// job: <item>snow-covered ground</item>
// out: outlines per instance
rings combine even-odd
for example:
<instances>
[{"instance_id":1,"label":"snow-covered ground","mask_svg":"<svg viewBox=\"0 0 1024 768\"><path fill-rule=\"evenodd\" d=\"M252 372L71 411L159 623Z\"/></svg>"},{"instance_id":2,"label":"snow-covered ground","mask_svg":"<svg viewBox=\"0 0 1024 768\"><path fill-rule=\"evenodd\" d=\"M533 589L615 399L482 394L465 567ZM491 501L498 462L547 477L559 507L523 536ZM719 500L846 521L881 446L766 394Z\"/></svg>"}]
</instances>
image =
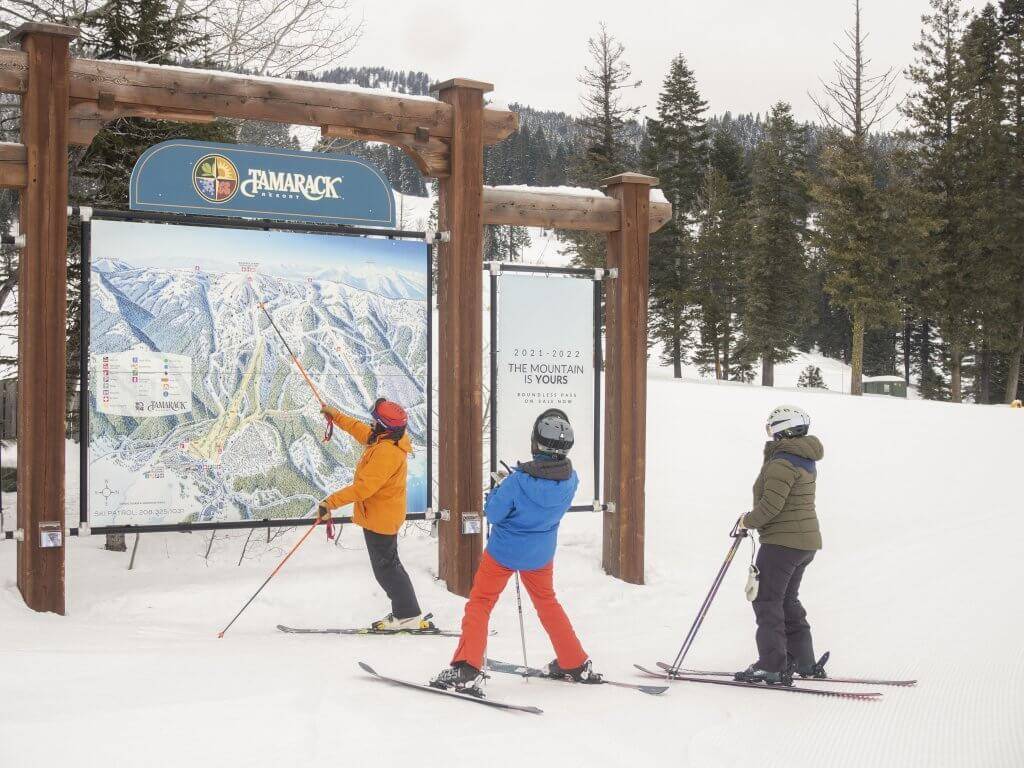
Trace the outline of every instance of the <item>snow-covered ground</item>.
<instances>
[{"instance_id":1,"label":"snow-covered ground","mask_svg":"<svg viewBox=\"0 0 1024 768\"><path fill-rule=\"evenodd\" d=\"M355 626L385 612L386 604L368 569L359 530L347 527L338 548L316 532L223 640L215 636L301 534L287 531L268 545L262 531L254 534L240 567L245 532L217 535L207 561L208 535L150 534L142 538L134 570L127 571L128 555L104 552L99 537L68 542L69 611L66 619L27 611L15 587L15 548L0 541L0 766L362 765L757 766L1024 766L1024 617L1020 602L1019 447L1024 439L1024 413L1005 409L705 384L654 377L650 383L646 586L630 586L604 576L600 566L601 519L591 514L576 514L564 524L556 571L560 593L598 667L611 677L636 681L631 664L672 657L730 543L726 535L736 516L750 507L749 488L759 463L764 415L782 400L807 407L827 450L819 474L819 506L826 547L807 572L803 592L820 651L831 649L833 673L919 677L915 689L886 689L882 702L866 703L678 683L660 699L614 688L581 688L495 675L487 687L490 697L543 707L544 716L512 714L383 685L359 672L358 659L397 675L423 681L448 661L453 639L285 636L274 624ZM723 586L688 660L695 666L740 668L754 658L752 613L743 596L745 547ZM436 540L410 525L400 546L423 603L444 627L457 627L463 603L436 583ZM509 592L495 610L491 655L515 661L520 652L514 597ZM529 661L544 663L553 655L532 610L526 611Z\"/></svg>"}]
</instances>

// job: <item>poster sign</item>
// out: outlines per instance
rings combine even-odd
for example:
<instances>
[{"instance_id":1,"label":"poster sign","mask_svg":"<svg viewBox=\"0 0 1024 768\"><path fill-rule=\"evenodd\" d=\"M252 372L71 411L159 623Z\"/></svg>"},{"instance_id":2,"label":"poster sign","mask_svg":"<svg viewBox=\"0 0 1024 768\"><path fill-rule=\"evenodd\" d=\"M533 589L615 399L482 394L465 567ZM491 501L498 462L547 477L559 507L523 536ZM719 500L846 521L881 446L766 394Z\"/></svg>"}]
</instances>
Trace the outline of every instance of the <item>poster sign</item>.
<instances>
[{"instance_id":1,"label":"poster sign","mask_svg":"<svg viewBox=\"0 0 1024 768\"><path fill-rule=\"evenodd\" d=\"M596 498L594 452L597 435L595 427L595 368L594 289L592 280L569 276L505 272L498 278L497 377L494 388L498 459L511 465L531 458L531 432L535 419L548 408L559 408L567 414L574 429L575 445L570 456L581 481L574 504L590 506Z\"/></svg>"},{"instance_id":2,"label":"poster sign","mask_svg":"<svg viewBox=\"0 0 1024 768\"><path fill-rule=\"evenodd\" d=\"M139 158L132 172L129 195L130 207L134 210L352 225L365 227L394 228L396 216L393 192L388 181L362 158L256 146L221 144L184 140L170 140L151 147Z\"/></svg>"},{"instance_id":3,"label":"poster sign","mask_svg":"<svg viewBox=\"0 0 1024 768\"><path fill-rule=\"evenodd\" d=\"M377 396L395 400L407 408L413 450L408 469L408 512L424 512L428 505L428 249L424 242L299 232L224 228L94 218L90 224L88 425L86 507L92 527L167 525L264 520L296 520L309 516L323 497L350 483L363 448L339 429L330 443L323 443L324 424L319 404L264 314L264 306L327 402L364 421Z\"/></svg>"}]
</instances>

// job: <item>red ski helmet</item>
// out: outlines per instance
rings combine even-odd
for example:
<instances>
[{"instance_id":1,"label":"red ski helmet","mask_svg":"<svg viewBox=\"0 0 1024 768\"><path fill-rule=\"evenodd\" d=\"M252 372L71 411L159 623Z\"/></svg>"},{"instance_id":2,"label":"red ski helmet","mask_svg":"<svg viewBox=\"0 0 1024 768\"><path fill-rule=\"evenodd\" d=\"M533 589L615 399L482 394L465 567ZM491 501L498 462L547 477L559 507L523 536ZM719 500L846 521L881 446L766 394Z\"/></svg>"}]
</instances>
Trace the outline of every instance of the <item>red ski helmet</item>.
<instances>
[{"instance_id":1,"label":"red ski helmet","mask_svg":"<svg viewBox=\"0 0 1024 768\"><path fill-rule=\"evenodd\" d=\"M374 420L387 430L394 430L406 427L408 420L406 411L398 404L380 397L376 402L371 412Z\"/></svg>"}]
</instances>

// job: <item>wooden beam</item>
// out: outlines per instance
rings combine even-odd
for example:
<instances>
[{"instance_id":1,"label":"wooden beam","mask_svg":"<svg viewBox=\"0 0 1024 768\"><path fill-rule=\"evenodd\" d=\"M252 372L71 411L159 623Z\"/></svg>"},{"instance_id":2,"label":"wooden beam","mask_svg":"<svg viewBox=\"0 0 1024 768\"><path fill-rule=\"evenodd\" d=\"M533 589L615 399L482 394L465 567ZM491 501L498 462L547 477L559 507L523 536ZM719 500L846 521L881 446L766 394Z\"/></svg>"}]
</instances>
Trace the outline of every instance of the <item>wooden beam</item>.
<instances>
[{"instance_id":1,"label":"wooden beam","mask_svg":"<svg viewBox=\"0 0 1024 768\"><path fill-rule=\"evenodd\" d=\"M0 142L0 188L24 188L27 183L27 170L26 149L24 145L16 143Z\"/></svg>"},{"instance_id":2,"label":"wooden beam","mask_svg":"<svg viewBox=\"0 0 1024 768\"><path fill-rule=\"evenodd\" d=\"M452 108L454 120L451 141L450 175L439 182L439 230L450 232L450 241L439 246L439 434L439 508L449 512L450 520L439 523L439 574L453 593L468 597L482 548L482 535L462 533L461 525L465 513L482 514L483 491L482 306L481 286L483 233L483 85L454 82L440 86L440 98Z\"/></svg>"},{"instance_id":3,"label":"wooden beam","mask_svg":"<svg viewBox=\"0 0 1024 768\"><path fill-rule=\"evenodd\" d=\"M24 94L28 86L28 70L27 57L24 51L0 48L0 92L19 94Z\"/></svg>"},{"instance_id":4,"label":"wooden beam","mask_svg":"<svg viewBox=\"0 0 1024 768\"><path fill-rule=\"evenodd\" d=\"M52 520L64 531L65 505L65 446L67 259L69 43L78 33L73 29L48 25L25 25L11 36L21 43L28 67L28 87L22 98L21 134L27 161L26 187L20 195L20 229L27 241L19 263L18 489L17 508L18 527L24 531L24 541L17 544L18 586L28 606L38 611L65 613L64 569L65 547L42 548L39 524Z\"/></svg>"},{"instance_id":5,"label":"wooden beam","mask_svg":"<svg viewBox=\"0 0 1024 768\"><path fill-rule=\"evenodd\" d=\"M397 146L407 153L426 177L443 178L450 174L450 142L430 136L425 128L415 133L397 133L390 136L387 143ZM369 132L362 129L333 125L321 126L321 136L328 138L338 138L352 140L362 140L381 141L379 132Z\"/></svg>"},{"instance_id":6,"label":"wooden beam","mask_svg":"<svg viewBox=\"0 0 1024 768\"><path fill-rule=\"evenodd\" d=\"M186 112L203 112L226 117L318 126L331 125L362 129L371 133L374 140L387 142L392 134L415 134L417 129L425 127L431 137L451 138L453 131L452 107L443 101L398 95L330 84L303 82L279 78L244 76L210 70L169 67L129 62L71 59L71 99L99 104L102 98L109 99L108 119L126 114L123 110L147 107ZM23 93L28 86L24 52L0 49L0 92ZM483 109L482 135L485 144L498 143L518 127L518 115L507 110Z\"/></svg>"},{"instance_id":7,"label":"wooden beam","mask_svg":"<svg viewBox=\"0 0 1024 768\"><path fill-rule=\"evenodd\" d=\"M644 579L646 397L649 279L648 251L650 214L649 207L650 187L658 182L650 177L628 173L607 179L601 184L621 203L622 227L608 235L607 267L618 269L618 277L606 282L605 430L604 439L604 501L615 506L603 514L603 567L607 573L630 583L642 584Z\"/></svg>"},{"instance_id":8,"label":"wooden beam","mask_svg":"<svg viewBox=\"0 0 1024 768\"><path fill-rule=\"evenodd\" d=\"M484 187L484 224L497 225L508 225L604 232L612 232L621 228L621 205L618 200L599 193L587 194L540 189L517 189ZM671 205L666 202L655 202L650 204L650 231L654 232L661 228L671 217Z\"/></svg>"},{"instance_id":9,"label":"wooden beam","mask_svg":"<svg viewBox=\"0 0 1024 768\"><path fill-rule=\"evenodd\" d=\"M217 118L212 113L193 110L187 110L131 104L122 104L106 98L109 94L103 92L99 102L72 100L70 111L70 132L69 143L87 147L105 124L119 117L134 117L192 123L211 123Z\"/></svg>"}]
</instances>

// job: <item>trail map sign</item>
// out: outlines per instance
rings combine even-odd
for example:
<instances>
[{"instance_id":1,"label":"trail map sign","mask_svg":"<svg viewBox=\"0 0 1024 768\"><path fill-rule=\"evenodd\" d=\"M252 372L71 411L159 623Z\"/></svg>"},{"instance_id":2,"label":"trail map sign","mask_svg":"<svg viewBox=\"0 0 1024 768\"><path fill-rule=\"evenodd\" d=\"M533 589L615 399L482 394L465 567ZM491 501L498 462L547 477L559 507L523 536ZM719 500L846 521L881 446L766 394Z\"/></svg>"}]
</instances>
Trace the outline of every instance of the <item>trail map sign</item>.
<instances>
[{"instance_id":1,"label":"trail map sign","mask_svg":"<svg viewBox=\"0 0 1024 768\"><path fill-rule=\"evenodd\" d=\"M326 400L357 418L364 418L378 395L405 405L415 452L409 463L409 512L423 512L427 506L428 251L425 242L311 233L94 219L89 225L89 334L87 508L91 526L156 525L299 518L308 515L322 497L351 481L362 447L338 429L331 443L322 443L324 422L318 404L260 308L262 302Z\"/></svg>"},{"instance_id":2,"label":"trail map sign","mask_svg":"<svg viewBox=\"0 0 1024 768\"><path fill-rule=\"evenodd\" d=\"M536 273L503 272L498 283L497 322L497 342L495 346L497 376L494 384L494 410L497 426L497 458L513 466L516 461L529 461L531 428L538 415L548 408L560 408L570 417L576 441L570 457L581 481L573 506L591 508L598 495L595 454L598 436L595 426L595 370L594 282L586 277Z\"/></svg>"},{"instance_id":3,"label":"trail map sign","mask_svg":"<svg viewBox=\"0 0 1024 768\"><path fill-rule=\"evenodd\" d=\"M257 146L218 144L185 140L171 140L153 146L142 155L134 167L130 184L130 207L134 210L170 212L212 216L242 217L388 228L395 227L395 203L391 187L377 170L360 158Z\"/></svg>"}]
</instances>

